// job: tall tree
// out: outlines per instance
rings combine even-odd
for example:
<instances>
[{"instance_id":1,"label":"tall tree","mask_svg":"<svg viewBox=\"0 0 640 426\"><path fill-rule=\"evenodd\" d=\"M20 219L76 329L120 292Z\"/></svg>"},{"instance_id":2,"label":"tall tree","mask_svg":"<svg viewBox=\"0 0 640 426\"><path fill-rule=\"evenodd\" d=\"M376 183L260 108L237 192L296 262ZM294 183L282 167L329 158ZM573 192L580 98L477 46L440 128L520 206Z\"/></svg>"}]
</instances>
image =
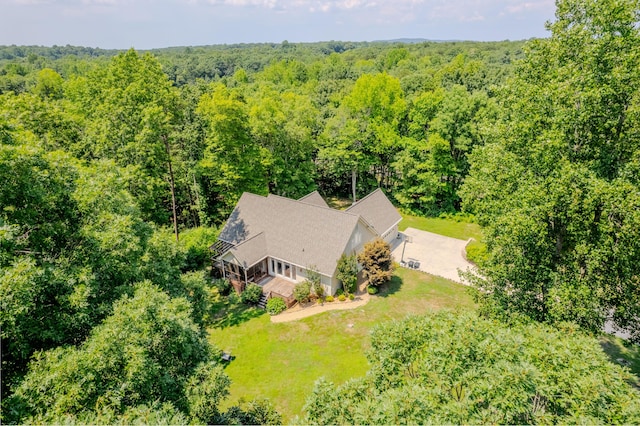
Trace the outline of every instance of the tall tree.
<instances>
[{"instance_id":1,"label":"tall tree","mask_svg":"<svg viewBox=\"0 0 640 426\"><path fill-rule=\"evenodd\" d=\"M627 1L562 0L557 3L556 21L548 26L552 33L551 38L534 41L528 45L527 54L501 96L501 120L494 128L490 144L471 155L471 171L462 192L466 209L476 213L486 230L490 258L480 271L485 278L477 284L485 291L488 306L517 311L542 321L574 321L593 331L599 331L607 319L612 319L617 326L631 331L633 339L640 340L640 291L637 265L640 261L640 194L639 189L640 159L640 4L637 0Z\"/></svg>"},{"instance_id":2,"label":"tall tree","mask_svg":"<svg viewBox=\"0 0 640 426\"><path fill-rule=\"evenodd\" d=\"M175 234L178 239L178 230L175 179L172 166L175 160L173 132L176 122L175 114L176 94L158 61L151 54L140 55L132 49L112 59L107 67L100 68L89 74L87 78L78 78L69 85L68 92L78 112L86 115L88 122L84 142L74 153L86 158L103 158L114 159L119 166L137 166L139 179L131 189L140 202L144 217L163 225L172 217Z\"/></svg>"},{"instance_id":3,"label":"tall tree","mask_svg":"<svg viewBox=\"0 0 640 426\"><path fill-rule=\"evenodd\" d=\"M328 163L328 167L342 173L348 171L351 176L351 190L354 204L357 200L356 193L357 177L359 173L368 172L375 176L378 186L389 186L391 178L391 162L400 142L399 125L406 112L406 104L399 80L385 73L373 75L365 74L359 78L351 91L343 100L337 114L327 124L324 137L325 141L319 154L320 160Z\"/></svg>"},{"instance_id":4,"label":"tall tree","mask_svg":"<svg viewBox=\"0 0 640 426\"><path fill-rule=\"evenodd\" d=\"M242 193L246 191L261 194L267 193L267 184L265 174L264 158L267 156L263 149L252 137L246 103L244 103L237 93L229 90L220 83L212 85L211 92L203 95L199 101L198 112L208 123L206 145L203 159L197 164L204 188L204 194L207 200L207 214L204 219L208 223L220 221L229 214Z\"/></svg>"}]
</instances>

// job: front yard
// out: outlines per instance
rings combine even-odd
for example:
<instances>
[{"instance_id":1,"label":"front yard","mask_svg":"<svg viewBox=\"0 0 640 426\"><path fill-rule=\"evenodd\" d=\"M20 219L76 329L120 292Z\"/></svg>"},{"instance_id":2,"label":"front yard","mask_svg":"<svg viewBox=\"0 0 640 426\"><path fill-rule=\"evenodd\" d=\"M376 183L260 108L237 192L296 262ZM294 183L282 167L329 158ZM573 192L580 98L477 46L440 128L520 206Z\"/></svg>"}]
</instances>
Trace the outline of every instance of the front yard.
<instances>
[{"instance_id":1,"label":"front yard","mask_svg":"<svg viewBox=\"0 0 640 426\"><path fill-rule=\"evenodd\" d=\"M224 309L225 314L214 319L210 332L210 341L223 350L230 351L235 358L225 370L232 380L230 404L234 403L241 397L248 399L263 397L271 399L287 421L301 413L306 396L312 389L314 383L321 375L337 383L365 374L368 368L364 352L367 348L369 331L376 324L389 320L403 318L409 314L444 308L457 309L476 309L465 287L447 280L407 269L399 269L391 282L365 306L351 310L327 312L293 322L276 324L270 322L269 315L253 308L244 308L234 305Z\"/></svg>"}]
</instances>

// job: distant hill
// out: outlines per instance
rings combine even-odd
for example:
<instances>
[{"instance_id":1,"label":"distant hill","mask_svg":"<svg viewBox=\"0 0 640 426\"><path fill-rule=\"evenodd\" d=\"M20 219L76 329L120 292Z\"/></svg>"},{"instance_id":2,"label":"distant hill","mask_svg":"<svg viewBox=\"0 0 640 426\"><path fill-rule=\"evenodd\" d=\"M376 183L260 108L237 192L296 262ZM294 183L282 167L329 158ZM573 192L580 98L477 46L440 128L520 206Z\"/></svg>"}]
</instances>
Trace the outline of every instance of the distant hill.
<instances>
[{"instance_id":1,"label":"distant hill","mask_svg":"<svg viewBox=\"0 0 640 426\"><path fill-rule=\"evenodd\" d=\"M427 42L443 43L448 42L456 42L462 40L437 40L421 38L397 38L399 39L383 40L374 40L373 43L398 43L413 44Z\"/></svg>"}]
</instances>

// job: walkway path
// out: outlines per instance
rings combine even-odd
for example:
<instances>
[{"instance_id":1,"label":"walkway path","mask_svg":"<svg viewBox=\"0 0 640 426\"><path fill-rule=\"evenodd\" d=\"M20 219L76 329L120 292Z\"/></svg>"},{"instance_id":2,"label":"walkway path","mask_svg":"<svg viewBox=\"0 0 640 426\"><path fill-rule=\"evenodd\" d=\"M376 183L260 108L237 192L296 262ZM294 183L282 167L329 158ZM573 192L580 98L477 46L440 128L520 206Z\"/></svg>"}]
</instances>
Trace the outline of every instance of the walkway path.
<instances>
[{"instance_id":1,"label":"walkway path","mask_svg":"<svg viewBox=\"0 0 640 426\"><path fill-rule=\"evenodd\" d=\"M290 309L280 314L271 317L271 322L276 323L286 322L308 317L322 312L334 310L345 310L354 309L365 305L369 302L370 298L369 294L365 292L364 294L360 294L352 301L346 301L342 302L338 301L330 302L326 302L322 305L316 305L308 307L301 307L297 305Z\"/></svg>"}]
</instances>

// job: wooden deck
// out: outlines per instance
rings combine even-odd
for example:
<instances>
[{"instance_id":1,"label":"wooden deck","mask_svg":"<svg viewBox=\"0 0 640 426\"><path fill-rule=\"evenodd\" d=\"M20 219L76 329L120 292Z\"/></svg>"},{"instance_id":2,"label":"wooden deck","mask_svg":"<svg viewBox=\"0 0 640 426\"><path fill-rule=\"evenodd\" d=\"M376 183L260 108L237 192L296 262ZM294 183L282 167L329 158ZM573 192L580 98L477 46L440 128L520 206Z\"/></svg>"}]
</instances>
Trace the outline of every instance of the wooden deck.
<instances>
[{"instance_id":1,"label":"wooden deck","mask_svg":"<svg viewBox=\"0 0 640 426\"><path fill-rule=\"evenodd\" d=\"M263 288L263 294L276 293L287 298L292 298L295 285L296 284L292 282L279 277L267 276L257 284Z\"/></svg>"}]
</instances>

